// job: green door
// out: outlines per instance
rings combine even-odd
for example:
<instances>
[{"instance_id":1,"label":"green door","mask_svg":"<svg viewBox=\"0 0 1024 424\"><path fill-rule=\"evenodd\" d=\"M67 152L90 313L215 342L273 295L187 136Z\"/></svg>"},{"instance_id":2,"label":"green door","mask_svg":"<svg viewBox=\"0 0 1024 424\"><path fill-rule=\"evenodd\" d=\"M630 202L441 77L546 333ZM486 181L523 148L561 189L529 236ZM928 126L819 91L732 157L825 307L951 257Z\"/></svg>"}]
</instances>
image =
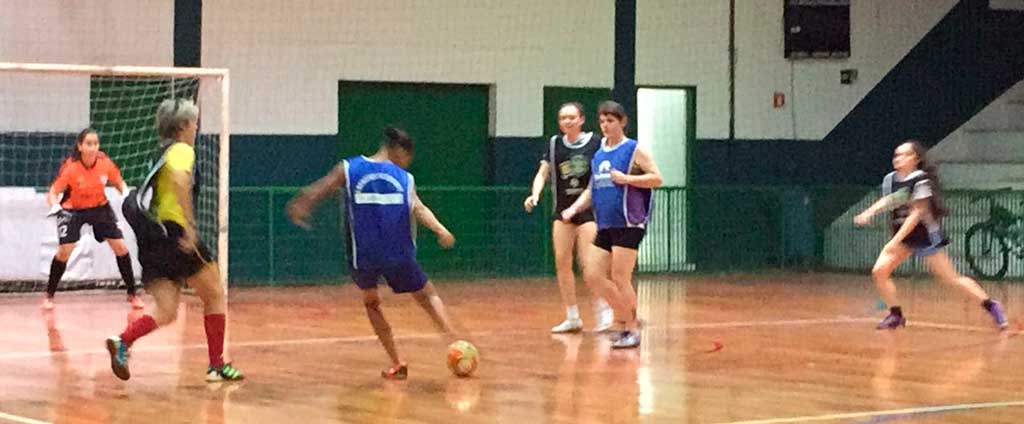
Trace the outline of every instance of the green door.
<instances>
[{"instance_id":1,"label":"green door","mask_svg":"<svg viewBox=\"0 0 1024 424\"><path fill-rule=\"evenodd\" d=\"M338 134L342 158L363 154L369 155L376 151L381 140L384 126L393 124L405 129L416 142L415 160L410 170L416 177L417 186L485 185L484 163L489 121L488 109L489 87L485 85L470 85L341 81L339 85L339 125Z\"/></svg>"}]
</instances>

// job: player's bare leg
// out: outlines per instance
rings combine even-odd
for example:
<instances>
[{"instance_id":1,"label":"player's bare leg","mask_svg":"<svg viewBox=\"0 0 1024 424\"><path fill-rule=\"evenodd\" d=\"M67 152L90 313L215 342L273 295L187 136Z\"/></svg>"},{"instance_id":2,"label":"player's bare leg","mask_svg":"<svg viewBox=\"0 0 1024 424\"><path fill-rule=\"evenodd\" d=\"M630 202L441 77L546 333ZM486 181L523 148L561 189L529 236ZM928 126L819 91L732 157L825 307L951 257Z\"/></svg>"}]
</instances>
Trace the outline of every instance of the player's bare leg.
<instances>
[{"instance_id":1,"label":"player's bare leg","mask_svg":"<svg viewBox=\"0 0 1024 424\"><path fill-rule=\"evenodd\" d=\"M619 338L611 344L613 348L634 348L640 345L640 335L638 330L637 303L636 293L633 287L632 276L636 263L638 254L638 250L613 246L611 257L611 278L618 290L626 314L618 319L625 322L625 330Z\"/></svg>"},{"instance_id":2,"label":"player's bare leg","mask_svg":"<svg viewBox=\"0 0 1024 424\"><path fill-rule=\"evenodd\" d=\"M441 299L432 283L428 281L423 289L412 293L413 297L417 302L431 318L436 328L445 334L449 342L453 341L457 336L457 332L452 324L442 300Z\"/></svg>"},{"instance_id":3,"label":"player's bare leg","mask_svg":"<svg viewBox=\"0 0 1024 424\"><path fill-rule=\"evenodd\" d=\"M587 257L592 254L595 249L600 250L593 243L596 237L597 229L596 223L592 222L588 222L578 226L576 230L576 257L581 271L585 273L585 268L587 265ZM593 297L594 312L597 317L597 323L594 328L594 332L602 332L610 330L614 324L614 312L602 294L601 288L596 286L589 280L584 277L584 281L590 290Z\"/></svg>"},{"instance_id":4,"label":"player's bare leg","mask_svg":"<svg viewBox=\"0 0 1024 424\"><path fill-rule=\"evenodd\" d=\"M897 244L882 251L877 259L872 271L872 276L879 294L890 308L890 314L881 321L875 328L879 329L895 329L906 324L898 298L896 288L891 278L892 271L913 254L911 249L901 244Z\"/></svg>"},{"instance_id":5,"label":"player's bare leg","mask_svg":"<svg viewBox=\"0 0 1024 424\"><path fill-rule=\"evenodd\" d=\"M363 289L363 300L367 315L374 331L389 357L392 363L392 368L382 371L382 377L390 379L405 379L407 376L407 367L400 359L395 345L392 331L390 325L384 316L380 306L380 298L376 288Z\"/></svg>"},{"instance_id":6,"label":"player's bare leg","mask_svg":"<svg viewBox=\"0 0 1024 424\"><path fill-rule=\"evenodd\" d=\"M573 272L573 253L576 241L576 233L577 225L559 220L555 220L552 225L552 239L557 280L562 301L566 309L566 316L565 320L551 329L551 333L569 333L581 331L583 326L578 307L575 290L575 276Z\"/></svg>"}]
</instances>

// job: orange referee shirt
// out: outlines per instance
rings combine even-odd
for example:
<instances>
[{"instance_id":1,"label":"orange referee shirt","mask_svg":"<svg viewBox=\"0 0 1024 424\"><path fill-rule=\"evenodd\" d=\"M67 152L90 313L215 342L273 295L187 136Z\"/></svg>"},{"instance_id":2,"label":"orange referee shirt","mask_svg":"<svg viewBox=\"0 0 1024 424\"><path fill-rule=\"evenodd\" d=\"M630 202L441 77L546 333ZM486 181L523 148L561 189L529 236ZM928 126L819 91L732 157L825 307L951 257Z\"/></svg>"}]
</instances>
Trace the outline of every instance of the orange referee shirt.
<instances>
[{"instance_id":1,"label":"orange referee shirt","mask_svg":"<svg viewBox=\"0 0 1024 424\"><path fill-rule=\"evenodd\" d=\"M102 152L98 152L97 158L92 167L86 167L80 160L67 159L62 165L57 177L51 187L54 192L66 192L61 204L64 209L72 210L92 208L106 204L107 200L104 189L107 185L121 186L122 182L122 177L118 168L114 162Z\"/></svg>"}]
</instances>

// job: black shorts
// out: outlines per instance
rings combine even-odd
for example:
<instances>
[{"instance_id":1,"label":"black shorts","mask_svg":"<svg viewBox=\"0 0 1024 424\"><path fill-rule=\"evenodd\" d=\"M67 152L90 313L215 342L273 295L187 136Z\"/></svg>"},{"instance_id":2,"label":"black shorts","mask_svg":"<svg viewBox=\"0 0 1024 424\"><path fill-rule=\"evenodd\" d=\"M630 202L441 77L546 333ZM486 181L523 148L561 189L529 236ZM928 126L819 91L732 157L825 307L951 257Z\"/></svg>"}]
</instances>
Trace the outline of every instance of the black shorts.
<instances>
[{"instance_id":1,"label":"black shorts","mask_svg":"<svg viewBox=\"0 0 1024 424\"><path fill-rule=\"evenodd\" d=\"M117 219L109 203L104 205L93 208L61 211L57 216L57 229L60 244L74 243L80 240L82 226L87 223L92 227L95 240L101 243L108 239L123 239L123 235L117 224Z\"/></svg>"},{"instance_id":2,"label":"black shorts","mask_svg":"<svg viewBox=\"0 0 1024 424\"><path fill-rule=\"evenodd\" d=\"M610 252L614 246L637 250L645 235L645 228L607 228L598 231L594 241L594 245L602 249Z\"/></svg>"},{"instance_id":3,"label":"black shorts","mask_svg":"<svg viewBox=\"0 0 1024 424\"><path fill-rule=\"evenodd\" d=\"M919 257L926 257L936 253L942 248L950 243L942 230L929 232L926 226L919 224L902 240L902 244L912 249L915 255ZM898 231L899 227L894 225L893 229L893 235Z\"/></svg>"},{"instance_id":4,"label":"black shorts","mask_svg":"<svg viewBox=\"0 0 1024 424\"><path fill-rule=\"evenodd\" d=\"M581 225L590 222L594 222L595 218L592 209L587 209L587 210L579 212L570 219L570 223L577 225ZM562 210L557 210L552 216L552 221L562 221L562 215L561 217Z\"/></svg>"},{"instance_id":5,"label":"black shorts","mask_svg":"<svg viewBox=\"0 0 1024 424\"><path fill-rule=\"evenodd\" d=\"M181 286L185 285L185 280L195 275L207 264L214 262L209 250L201 240L197 240L197 249L186 253L179 246L179 241L184 235L184 228L176 223L164 221L163 224L167 230L168 238L162 238L139 240L139 261L142 267L142 281L144 285L158 279L168 279Z\"/></svg>"}]
</instances>

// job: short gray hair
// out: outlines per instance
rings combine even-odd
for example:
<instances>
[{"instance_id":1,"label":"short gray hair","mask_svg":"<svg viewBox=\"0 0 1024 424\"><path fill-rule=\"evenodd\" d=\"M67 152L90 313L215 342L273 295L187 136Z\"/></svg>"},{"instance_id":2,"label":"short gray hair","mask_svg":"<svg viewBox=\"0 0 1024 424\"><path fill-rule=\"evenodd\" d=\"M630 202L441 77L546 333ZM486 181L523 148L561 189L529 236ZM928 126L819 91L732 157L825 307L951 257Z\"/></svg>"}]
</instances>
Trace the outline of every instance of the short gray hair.
<instances>
[{"instance_id":1,"label":"short gray hair","mask_svg":"<svg viewBox=\"0 0 1024 424\"><path fill-rule=\"evenodd\" d=\"M158 134L162 142L169 140L175 140L178 134L187 122L198 119L199 109L192 100L181 98L176 99L167 99L161 102L156 111L156 125Z\"/></svg>"}]
</instances>

